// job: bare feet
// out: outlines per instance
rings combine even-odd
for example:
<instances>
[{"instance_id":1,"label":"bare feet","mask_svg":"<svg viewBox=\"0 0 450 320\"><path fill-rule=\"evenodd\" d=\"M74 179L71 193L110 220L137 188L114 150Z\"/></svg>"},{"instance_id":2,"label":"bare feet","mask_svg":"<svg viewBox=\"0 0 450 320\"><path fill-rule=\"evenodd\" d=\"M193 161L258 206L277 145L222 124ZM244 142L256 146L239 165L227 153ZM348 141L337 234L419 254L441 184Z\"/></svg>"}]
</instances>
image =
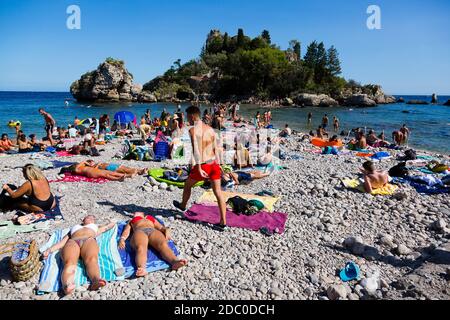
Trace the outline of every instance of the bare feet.
<instances>
[{"instance_id":1,"label":"bare feet","mask_svg":"<svg viewBox=\"0 0 450 320\"><path fill-rule=\"evenodd\" d=\"M183 259L181 259L177 261L172 264L172 270L176 271L181 268L187 265L187 260Z\"/></svg>"},{"instance_id":2,"label":"bare feet","mask_svg":"<svg viewBox=\"0 0 450 320\"><path fill-rule=\"evenodd\" d=\"M145 169L138 170L138 174L140 175L144 175L148 170L144 168Z\"/></svg>"},{"instance_id":3,"label":"bare feet","mask_svg":"<svg viewBox=\"0 0 450 320\"><path fill-rule=\"evenodd\" d=\"M106 286L106 281L102 279L98 279L100 280L93 281L91 285L89 286L89 290L92 291L96 291L105 286Z\"/></svg>"},{"instance_id":4,"label":"bare feet","mask_svg":"<svg viewBox=\"0 0 450 320\"><path fill-rule=\"evenodd\" d=\"M138 268L135 275L139 278L140 277L145 277L148 273L145 268Z\"/></svg>"},{"instance_id":5,"label":"bare feet","mask_svg":"<svg viewBox=\"0 0 450 320\"><path fill-rule=\"evenodd\" d=\"M68 283L70 284L65 284L63 287L64 294L67 295L71 295L74 291L76 287L74 283Z\"/></svg>"}]
</instances>

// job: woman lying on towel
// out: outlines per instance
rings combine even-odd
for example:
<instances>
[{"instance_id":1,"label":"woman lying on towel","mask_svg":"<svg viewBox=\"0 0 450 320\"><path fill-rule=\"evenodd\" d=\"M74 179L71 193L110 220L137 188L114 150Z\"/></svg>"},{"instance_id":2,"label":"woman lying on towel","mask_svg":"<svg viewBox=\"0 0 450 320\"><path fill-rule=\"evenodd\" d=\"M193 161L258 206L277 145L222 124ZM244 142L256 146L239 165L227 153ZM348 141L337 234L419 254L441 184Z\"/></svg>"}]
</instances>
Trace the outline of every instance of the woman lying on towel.
<instances>
[{"instance_id":1,"label":"woman lying on towel","mask_svg":"<svg viewBox=\"0 0 450 320\"><path fill-rule=\"evenodd\" d=\"M374 163L370 161L368 161L363 164L363 168L360 169L364 176L364 188L367 193L372 193L373 190L381 188L387 185L389 181L389 174L385 171L376 170Z\"/></svg>"},{"instance_id":2,"label":"woman lying on towel","mask_svg":"<svg viewBox=\"0 0 450 320\"><path fill-rule=\"evenodd\" d=\"M92 178L96 179L101 178L113 181L124 181L128 175L121 173L105 170L100 169L95 167L92 162L88 160L71 166L70 167L62 168L60 173L65 174L63 173L68 173L81 176L84 176L88 178Z\"/></svg>"},{"instance_id":3,"label":"woman lying on towel","mask_svg":"<svg viewBox=\"0 0 450 320\"><path fill-rule=\"evenodd\" d=\"M83 219L82 224L72 227L69 233L58 243L54 245L44 252L43 256L46 260L50 254L61 249L61 256L64 266L61 277L64 293L69 296L75 289L75 271L77 267L78 261L81 257L85 266L88 277L91 283L89 290L95 291L106 285L106 281L101 279L98 261L99 247L96 241L96 237L113 228L116 222L112 222L107 225L99 227L95 222L95 216L88 215Z\"/></svg>"},{"instance_id":4,"label":"woman lying on towel","mask_svg":"<svg viewBox=\"0 0 450 320\"><path fill-rule=\"evenodd\" d=\"M145 216L145 214L141 212L136 212L123 231L119 243L119 248L123 250L126 245L126 241L129 237L132 230L133 232L130 241L131 246L136 252L135 261L137 269L136 273L136 277L143 277L147 275L146 267L147 261L147 252L149 246L156 250L166 262L170 264L173 270L177 270L187 264L187 260L177 258L167 243L170 238L170 234L169 230L160 224L156 219L151 216Z\"/></svg>"},{"instance_id":5,"label":"woman lying on towel","mask_svg":"<svg viewBox=\"0 0 450 320\"><path fill-rule=\"evenodd\" d=\"M149 170L147 169L139 169L127 167L119 164L111 163L101 163L103 162L96 163L92 160L87 160L86 162L91 166L98 169L102 170L106 170L112 172L114 172L127 175L125 176L128 177L133 177L137 175L143 175Z\"/></svg>"},{"instance_id":6,"label":"woman lying on towel","mask_svg":"<svg viewBox=\"0 0 450 320\"><path fill-rule=\"evenodd\" d=\"M50 189L49 183L45 176L38 168L31 164L27 164L22 170L23 176L27 181L18 188L12 185L5 184L3 187L3 191L1 197L1 209L4 210L19 209L30 213L41 212L45 212L55 208L56 204L55 199Z\"/></svg>"}]
</instances>

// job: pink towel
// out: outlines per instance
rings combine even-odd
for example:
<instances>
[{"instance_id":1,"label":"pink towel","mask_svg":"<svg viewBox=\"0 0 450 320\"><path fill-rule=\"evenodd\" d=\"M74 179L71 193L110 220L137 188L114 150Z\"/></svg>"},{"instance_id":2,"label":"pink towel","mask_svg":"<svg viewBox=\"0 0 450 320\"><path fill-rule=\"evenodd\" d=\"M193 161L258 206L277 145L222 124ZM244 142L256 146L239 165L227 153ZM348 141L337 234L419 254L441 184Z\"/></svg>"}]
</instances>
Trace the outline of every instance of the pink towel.
<instances>
[{"instance_id":1,"label":"pink towel","mask_svg":"<svg viewBox=\"0 0 450 320\"><path fill-rule=\"evenodd\" d=\"M287 220L287 214L276 212L271 213L265 212L260 212L252 216L238 215L227 209L227 225L230 227L236 227L258 231L264 226L274 233L276 228L281 235L284 232L286 220ZM193 221L199 221L214 224L218 224L220 220L219 210L218 206L213 206L194 204L185 214L186 219Z\"/></svg>"},{"instance_id":2,"label":"pink towel","mask_svg":"<svg viewBox=\"0 0 450 320\"><path fill-rule=\"evenodd\" d=\"M108 182L109 182L109 180L102 178L90 178L82 176L77 175L73 175L69 173L65 173L64 178L57 180L53 180L48 182L50 183L54 183L67 182L73 183L71 182L85 182L102 184Z\"/></svg>"},{"instance_id":3,"label":"pink towel","mask_svg":"<svg viewBox=\"0 0 450 320\"><path fill-rule=\"evenodd\" d=\"M57 151L56 154L59 157L70 157L75 156L67 151Z\"/></svg>"}]
</instances>

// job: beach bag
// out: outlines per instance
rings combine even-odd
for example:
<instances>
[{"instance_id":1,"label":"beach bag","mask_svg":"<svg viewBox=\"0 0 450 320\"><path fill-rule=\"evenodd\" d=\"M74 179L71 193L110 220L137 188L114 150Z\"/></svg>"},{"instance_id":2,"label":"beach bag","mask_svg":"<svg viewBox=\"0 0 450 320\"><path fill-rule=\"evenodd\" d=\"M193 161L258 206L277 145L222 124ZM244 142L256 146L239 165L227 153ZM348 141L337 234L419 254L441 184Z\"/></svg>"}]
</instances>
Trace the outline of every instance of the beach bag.
<instances>
[{"instance_id":1,"label":"beach bag","mask_svg":"<svg viewBox=\"0 0 450 320\"><path fill-rule=\"evenodd\" d=\"M415 150L411 149L404 151L405 155L404 160L415 160L417 159L417 155Z\"/></svg>"},{"instance_id":2,"label":"beach bag","mask_svg":"<svg viewBox=\"0 0 450 320\"><path fill-rule=\"evenodd\" d=\"M389 170L389 176L394 177L403 177L408 176L409 173L407 168L406 167L406 162L402 162L393 167Z\"/></svg>"},{"instance_id":3,"label":"beach bag","mask_svg":"<svg viewBox=\"0 0 450 320\"><path fill-rule=\"evenodd\" d=\"M20 243L16 243L13 247L9 266L13 279L18 282L22 281L26 281L30 279L40 271L41 265L39 258L39 252L37 244L35 240L31 240Z\"/></svg>"},{"instance_id":4,"label":"beach bag","mask_svg":"<svg viewBox=\"0 0 450 320\"><path fill-rule=\"evenodd\" d=\"M100 156L100 154L98 150L96 149L98 148L93 147L91 149L90 147L89 155L92 156L96 156L94 157Z\"/></svg>"},{"instance_id":5,"label":"beach bag","mask_svg":"<svg viewBox=\"0 0 450 320\"><path fill-rule=\"evenodd\" d=\"M231 208L233 212L239 215L245 213L247 210L249 206L248 205L248 201L238 196L236 196L229 199L228 199L227 203Z\"/></svg>"},{"instance_id":6,"label":"beach bag","mask_svg":"<svg viewBox=\"0 0 450 320\"><path fill-rule=\"evenodd\" d=\"M169 146L168 142L164 141L160 141L155 144L155 151L154 149L155 155L155 160L164 160L168 158L169 154Z\"/></svg>"}]
</instances>

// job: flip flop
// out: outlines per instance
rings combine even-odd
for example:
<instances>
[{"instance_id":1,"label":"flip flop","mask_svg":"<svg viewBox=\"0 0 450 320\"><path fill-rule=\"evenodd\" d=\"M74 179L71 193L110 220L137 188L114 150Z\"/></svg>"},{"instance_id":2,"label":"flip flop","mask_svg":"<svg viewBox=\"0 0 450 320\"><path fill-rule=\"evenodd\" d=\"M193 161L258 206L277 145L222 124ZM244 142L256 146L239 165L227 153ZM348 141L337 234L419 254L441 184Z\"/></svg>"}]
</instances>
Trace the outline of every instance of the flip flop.
<instances>
[{"instance_id":1,"label":"flip flop","mask_svg":"<svg viewBox=\"0 0 450 320\"><path fill-rule=\"evenodd\" d=\"M358 280L360 277L360 270L359 266L356 263L352 262L348 262L345 267L340 272L340 277L342 281L347 282L355 280Z\"/></svg>"},{"instance_id":2,"label":"flip flop","mask_svg":"<svg viewBox=\"0 0 450 320\"><path fill-rule=\"evenodd\" d=\"M260 232L265 235L268 236L273 236L274 233L266 227L262 227L261 229L260 227Z\"/></svg>"}]
</instances>

